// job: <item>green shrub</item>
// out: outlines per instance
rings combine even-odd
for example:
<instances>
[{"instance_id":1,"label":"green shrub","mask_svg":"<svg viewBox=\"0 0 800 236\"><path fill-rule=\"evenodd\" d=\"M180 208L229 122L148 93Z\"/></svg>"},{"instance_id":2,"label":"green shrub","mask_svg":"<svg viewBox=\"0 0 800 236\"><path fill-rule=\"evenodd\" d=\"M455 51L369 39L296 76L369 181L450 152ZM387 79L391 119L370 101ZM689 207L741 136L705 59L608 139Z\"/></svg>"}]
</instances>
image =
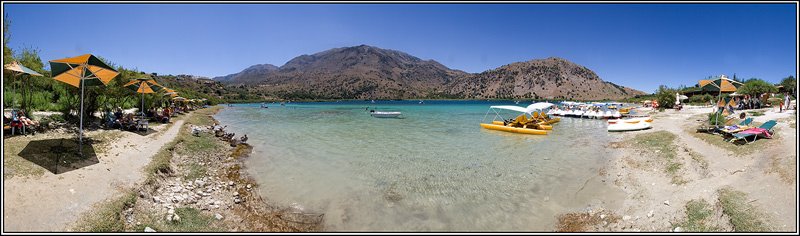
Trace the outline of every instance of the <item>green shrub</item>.
<instances>
[{"instance_id":1,"label":"green shrub","mask_svg":"<svg viewBox=\"0 0 800 236\"><path fill-rule=\"evenodd\" d=\"M708 115L709 126L710 125L724 125L724 124L726 120L725 116L719 112L715 112Z\"/></svg>"}]
</instances>

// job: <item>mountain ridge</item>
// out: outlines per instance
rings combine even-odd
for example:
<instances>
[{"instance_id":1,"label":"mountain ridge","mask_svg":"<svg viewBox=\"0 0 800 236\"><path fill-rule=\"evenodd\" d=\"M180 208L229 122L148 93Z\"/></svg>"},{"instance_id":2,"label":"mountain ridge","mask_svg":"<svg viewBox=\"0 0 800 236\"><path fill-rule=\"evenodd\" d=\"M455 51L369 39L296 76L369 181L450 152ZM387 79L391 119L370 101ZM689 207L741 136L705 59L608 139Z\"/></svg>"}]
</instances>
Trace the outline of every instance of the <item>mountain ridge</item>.
<instances>
[{"instance_id":1,"label":"mountain ridge","mask_svg":"<svg viewBox=\"0 0 800 236\"><path fill-rule=\"evenodd\" d=\"M231 86L247 86L252 93L260 94L264 97L287 99L402 99L425 98L461 98L472 99L496 98L519 99L523 98L600 100L605 99L621 99L643 94L643 92L602 80L590 69L559 57L552 57L512 63L478 73L470 73L449 68L434 60L424 60L401 51L363 45L334 48L308 55L304 54L291 59L281 66L276 66L269 64L257 64L244 69L241 72L212 78Z\"/></svg>"}]
</instances>

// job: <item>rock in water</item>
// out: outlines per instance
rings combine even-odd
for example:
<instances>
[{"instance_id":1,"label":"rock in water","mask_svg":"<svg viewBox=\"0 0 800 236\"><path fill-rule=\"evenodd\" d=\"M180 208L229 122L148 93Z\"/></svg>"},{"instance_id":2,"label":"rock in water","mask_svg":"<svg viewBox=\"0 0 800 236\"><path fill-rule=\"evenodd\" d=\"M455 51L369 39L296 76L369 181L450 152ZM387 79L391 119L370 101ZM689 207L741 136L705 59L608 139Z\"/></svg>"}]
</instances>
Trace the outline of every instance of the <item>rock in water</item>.
<instances>
[{"instance_id":1,"label":"rock in water","mask_svg":"<svg viewBox=\"0 0 800 236\"><path fill-rule=\"evenodd\" d=\"M158 232L153 229L149 227L145 227L144 232Z\"/></svg>"}]
</instances>

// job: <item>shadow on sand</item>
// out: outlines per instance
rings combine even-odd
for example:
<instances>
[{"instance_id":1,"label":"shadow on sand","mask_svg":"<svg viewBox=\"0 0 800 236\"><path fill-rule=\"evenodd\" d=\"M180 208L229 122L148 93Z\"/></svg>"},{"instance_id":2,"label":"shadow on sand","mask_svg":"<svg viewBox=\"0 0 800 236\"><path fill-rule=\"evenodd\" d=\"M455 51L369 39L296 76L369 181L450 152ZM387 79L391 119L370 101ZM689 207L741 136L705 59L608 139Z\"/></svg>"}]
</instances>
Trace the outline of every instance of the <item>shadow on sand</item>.
<instances>
[{"instance_id":1,"label":"shadow on sand","mask_svg":"<svg viewBox=\"0 0 800 236\"><path fill-rule=\"evenodd\" d=\"M31 141L18 155L27 160L46 169L54 174L59 174L82 168L88 166L99 163L95 150L93 146L94 141L90 139L84 139L82 157L79 151L79 144L77 139L65 139L51 139Z\"/></svg>"},{"instance_id":2,"label":"shadow on sand","mask_svg":"<svg viewBox=\"0 0 800 236\"><path fill-rule=\"evenodd\" d=\"M156 133L157 131L151 128L149 128L145 130L128 130L128 132L134 133L143 136L147 136L151 134Z\"/></svg>"}]
</instances>

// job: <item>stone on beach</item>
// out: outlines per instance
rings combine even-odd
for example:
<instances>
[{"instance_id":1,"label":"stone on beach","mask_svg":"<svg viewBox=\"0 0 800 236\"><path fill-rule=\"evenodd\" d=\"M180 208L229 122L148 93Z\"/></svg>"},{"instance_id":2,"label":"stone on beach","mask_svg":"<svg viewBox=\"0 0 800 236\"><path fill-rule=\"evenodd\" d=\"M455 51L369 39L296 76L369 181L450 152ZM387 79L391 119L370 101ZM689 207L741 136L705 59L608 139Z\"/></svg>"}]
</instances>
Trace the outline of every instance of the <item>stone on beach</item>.
<instances>
[{"instance_id":1,"label":"stone on beach","mask_svg":"<svg viewBox=\"0 0 800 236\"><path fill-rule=\"evenodd\" d=\"M145 227L144 232L158 232L153 229L149 227Z\"/></svg>"}]
</instances>

